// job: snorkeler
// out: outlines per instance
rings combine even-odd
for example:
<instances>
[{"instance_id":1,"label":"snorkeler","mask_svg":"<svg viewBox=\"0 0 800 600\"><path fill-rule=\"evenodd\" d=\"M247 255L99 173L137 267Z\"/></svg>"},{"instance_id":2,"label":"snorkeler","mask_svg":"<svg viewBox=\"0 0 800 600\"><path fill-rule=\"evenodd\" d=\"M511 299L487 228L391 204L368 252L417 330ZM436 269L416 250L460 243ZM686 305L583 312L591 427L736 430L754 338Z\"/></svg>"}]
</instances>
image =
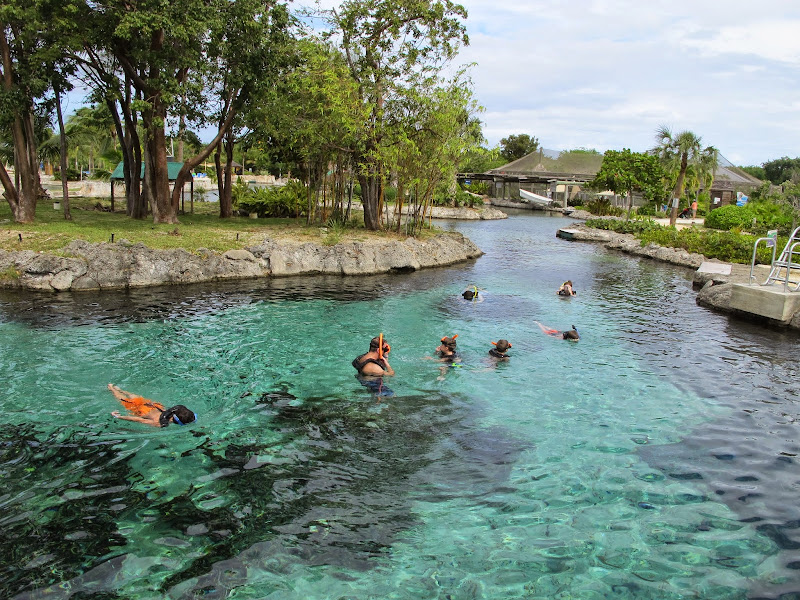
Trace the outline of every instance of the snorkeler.
<instances>
[{"instance_id":1,"label":"snorkeler","mask_svg":"<svg viewBox=\"0 0 800 600\"><path fill-rule=\"evenodd\" d=\"M504 339L501 339L496 342L490 342L495 346L489 350L488 354L497 361L508 361L509 357L507 354L508 349L512 347L511 343Z\"/></svg>"},{"instance_id":2,"label":"snorkeler","mask_svg":"<svg viewBox=\"0 0 800 600\"><path fill-rule=\"evenodd\" d=\"M467 300L473 300L479 298L479 292L477 287L473 285L462 292L462 297Z\"/></svg>"},{"instance_id":3,"label":"snorkeler","mask_svg":"<svg viewBox=\"0 0 800 600\"><path fill-rule=\"evenodd\" d=\"M561 331L545 327L537 321L535 321L539 326L542 331L546 334L553 337L560 337L565 340L576 341L580 339L578 332L574 325L572 325L572 329L565 331Z\"/></svg>"},{"instance_id":4,"label":"snorkeler","mask_svg":"<svg viewBox=\"0 0 800 600\"><path fill-rule=\"evenodd\" d=\"M460 355L457 351L457 346L456 339L459 335L457 333L451 337L442 337L440 341L441 343L435 350L437 356L441 362L454 362L460 359Z\"/></svg>"},{"instance_id":5,"label":"snorkeler","mask_svg":"<svg viewBox=\"0 0 800 600\"><path fill-rule=\"evenodd\" d=\"M359 375L372 376L393 376L395 373L385 356L390 352L391 348L389 344L383 338L383 334L370 340L368 352L359 356L352 361L353 367L357 370Z\"/></svg>"},{"instance_id":6,"label":"snorkeler","mask_svg":"<svg viewBox=\"0 0 800 600\"><path fill-rule=\"evenodd\" d=\"M556 293L560 296L564 296L569 297L577 295L573 288L573 284L571 280L566 280L568 281L564 282Z\"/></svg>"},{"instance_id":7,"label":"snorkeler","mask_svg":"<svg viewBox=\"0 0 800 600\"><path fill-rule=\"evenodd\" d=\"M446 363L440 369L440 375L437 379L441 381L449 368L453 368L460 367L461 357L457 350L457 345L456 340L458 333L450 337L441 337L440 344L435 350L435 355L441 363Z\"/></svg>"},{"instance_id":8,"label":"snorkeler","mask_svg":"<svg viewBox=\"0 0 800 600\"><path fill-rule=\"evenodd\" d=\"M114 418L142 423L156 427L166 427L171 423L184 425L197 421L197 416L194 412L182 405L178 405L165 409L162 404L131 393L123 390L109 382L108 389L123 405L129 411L137 416L123 415L116 411L110 412Z\"/></svg>"}]
</instances>

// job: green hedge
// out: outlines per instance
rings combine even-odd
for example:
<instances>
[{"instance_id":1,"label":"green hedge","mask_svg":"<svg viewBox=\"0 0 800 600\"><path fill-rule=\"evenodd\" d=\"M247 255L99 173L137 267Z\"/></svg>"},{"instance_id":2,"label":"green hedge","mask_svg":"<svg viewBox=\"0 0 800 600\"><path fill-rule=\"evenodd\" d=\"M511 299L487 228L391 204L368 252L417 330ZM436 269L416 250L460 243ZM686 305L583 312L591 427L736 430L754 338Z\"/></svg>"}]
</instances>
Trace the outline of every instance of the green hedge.
<instances>
[{"instance_id":1,"label":"green hedge","mask_svg":"<svg viewBox=\"0 0 800 600\"><path fill-rule=\"evenodd\" d=\"M751 262L754 244L757 238L752 235L726 231L719 231L689 227L679 230L672 227L658 229L645 232L637 237L644 244L653 243L663 246L685 249L689 252L698 253L708 258L715 258L723 261L746 264ZM764 264L769 264L771 257L771 250L765 247L763 243L759 247L757 255L757 262ZM779 249L787 242L778 240Z\"/></svg>"},{"instance_id":2,"label":"green hedge","mask_svg":"<svg viewBox=\"0 0 800 600\"><path fill-rule=\"evenodd\" d=\"M762 236L769 230L777 229L779 234L788 236L791 231L792 223L791 211L787 207L768 202L754 203L750 202L744 206L728 205L712 210L705 218L705 227L725 231L729 231L734 229L743 230L758 236Z\"/></svg>"},{"instance_id":3,"label":"green hedge","mask_svg":"<svg viewBox=\"0 0 800 600\"><path fill-rule=\"evenodd\" d=\"M666 247L681 248L690 252L702 254L707 258L715 258L723 261L747 264L751 262L753 249L757 236L737 232L712 230L695 227L689 227L678 230L674 227L665 227L649 219L622 220L618 219L595 219L587 219L585 224L589 227L634 235L644 245L653 243ZM770 264L771 252L763 243L758 247L757 262L764 264ZM779 251L784 246L788 238L788 234L782 238L777 241Z\"/></svg>"},{"instance_id":4,"label":"green hedge","mask_svg":"<svg viewBox=\"0 0 800 600\"><path fill-rule=\"evenodd\" d=\"M663 226L650 219L634 219L630 220L593 218L586 221L586 225L593 228L614 231L618 233L633 234L638 234L647 231L663 229Z\"/></svg>"}]
</instances>

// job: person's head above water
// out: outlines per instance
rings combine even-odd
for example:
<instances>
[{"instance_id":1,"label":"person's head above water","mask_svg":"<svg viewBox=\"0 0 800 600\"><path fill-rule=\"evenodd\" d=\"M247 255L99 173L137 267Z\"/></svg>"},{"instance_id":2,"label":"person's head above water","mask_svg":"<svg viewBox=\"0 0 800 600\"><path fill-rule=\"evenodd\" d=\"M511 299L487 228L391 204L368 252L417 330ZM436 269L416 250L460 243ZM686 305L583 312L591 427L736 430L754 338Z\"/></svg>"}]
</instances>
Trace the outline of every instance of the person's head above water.
<instances>
[{"instance_id":1,"label":"person's head above water","mask_svg":"<svg viewBox=\"0 0 800 600\"><path fill-rule=\"evenodd\" d=\"M501 339L496 342L491 342L495 347L498 352L503 353L507 351L513 345L504 339Z\"/></svg>"},{"instance_id":2,"label":"person's head above water","mask_svg":"<svg viewBox=\"0 0 800 600\"><path fill-rule=\"evenodd\" d=\"M478 288L474 286L473 285L471 289L466 289L462 294L463 297L468 300L471 300L478 297Z\"/></svg>"},{"instance_id":3,"label":"person's head above water","mask_svg":"<svg viewBox=\"0 0 800 600\"><path fill-rule=\"evenodd\" d=\"M446 336L441 338L441 345L445 347L451 351L455 351L457 346L456 339L459 336L456 334L451 337Z\"/></svg>"},{"instance_id":4,"label":"person's head above water","mask_svg":"<svg viewBox=\"0 0 800 600\"><path fill-rule=\"evenodd\" d=\"M372 338L369 347L370 351L377 351L381 340L381 336ZM390 352L391 348L389 344L387 343L385 338L383 338L383 347L382 352L385 354Z\"/></svg>"},{"instance_id":5,"label":"person's head above water","mask_svg":"<svg viewBox=\"0 0 800 600\"><path fill-rule=\"evenodd\" d=\"M563 334L563 339L572 340L580 340L579 335L577 330L574 325L572 325L572 329L568 331L564 331Z\"/></svg>"},{"instance_id":6,"label":"person's head above water","mask_svg":"<svg viewBox=\"0 0 800 600\"><path fill-rule=\"evenodd\" d=\"M163 411L159 417L159 423L161 427L167 427L171 422L179 425L185 425L193 422L197 420L197 415L192 411L183 405L176 405Z\"/></svg>"}]
</instances>

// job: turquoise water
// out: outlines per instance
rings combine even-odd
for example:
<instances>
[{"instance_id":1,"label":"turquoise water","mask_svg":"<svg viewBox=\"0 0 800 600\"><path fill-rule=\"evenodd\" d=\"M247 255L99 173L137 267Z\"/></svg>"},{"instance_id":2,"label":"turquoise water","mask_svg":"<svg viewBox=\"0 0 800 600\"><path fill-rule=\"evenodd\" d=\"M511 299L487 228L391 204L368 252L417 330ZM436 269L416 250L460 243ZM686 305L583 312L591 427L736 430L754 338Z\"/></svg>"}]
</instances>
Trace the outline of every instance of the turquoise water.
<instances>
[{"instance_id":1,"label":"turquoise water","mask_svg":"<svg viewBox=\"0 0 800 600\"><path fill-rule=\"evenodd\" d=\"M604 251L595 245L565 242L553 236L565 219L514 213L508 221L442 224L468 234L487 255L458 267L385 277L296 279L96 295L0 295L0 397L4 426L0 435L0 532L0 596L19 598L162 598L313 599L624 598L792 598L800 594L800 509L798 505L796 336L728 319L695 306L689 271ZM184 403L201 416L192 426L155 429L110 418L118 405L105 388L108 382L166 403ZM350 363L380 331L386 335L397 376L384 382L395 395L377 397L357 381ZM457 334L463 364L444 373L430 357L441 336ZM562 330L575 323L583 338L576 344L543 335L535 321ZM486 360L491 340L511 340L510 362L496 366ZM459 294L470 283L486 290L480 303L464 301ZM554 292L567 277L574 281L578 297L562 300Z\"/></svg>"}]
</instances>

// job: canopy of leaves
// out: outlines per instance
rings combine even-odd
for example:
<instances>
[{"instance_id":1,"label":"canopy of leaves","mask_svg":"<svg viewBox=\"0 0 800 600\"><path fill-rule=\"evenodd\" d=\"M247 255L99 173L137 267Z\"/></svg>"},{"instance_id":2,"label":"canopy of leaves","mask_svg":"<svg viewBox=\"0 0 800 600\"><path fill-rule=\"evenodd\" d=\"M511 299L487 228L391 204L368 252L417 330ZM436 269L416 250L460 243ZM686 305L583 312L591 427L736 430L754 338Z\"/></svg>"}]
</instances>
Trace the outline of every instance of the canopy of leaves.
<instances>
[{"instance_id":1,"label":"canopy of leaves","mask_svg":"<svg viewBox=\"0 0 800 600\"><path fill-rule=\"evenodd\" d=\"M765 178L774 184L779 185L791 179L794 174L800 174L800 157L792 159L784 156L784 157L763 163L763 174Z\"/></svg>"},{"instance_id":2,"label":"canopy of leaves","mask_svg":"<svg viewBox=\"0 0 800 600\"><path fill-rule=\"evenodd\" d=\"M646 199L650 200L660 197L663 189L662 182L664 174L658 158L652 155L633 152L629 148L621 151L609 150L605 152L601 168L590 185L595 190L610 190L617 194L624 195L634 191L641 192Z\"/></svg>"},{"instance_id":3,"label":"canopy of leaves","mask_svg":"<svg viewBox=\"0 0 800 600\"><path fill-rule=\"evenodd\" d=\"M539 147L539 143L538 139L527 134L513 134L500 140L500 151L503 158L508 162L512 162L527 155L537 151Z\"/></svg>"}]
</instances>

